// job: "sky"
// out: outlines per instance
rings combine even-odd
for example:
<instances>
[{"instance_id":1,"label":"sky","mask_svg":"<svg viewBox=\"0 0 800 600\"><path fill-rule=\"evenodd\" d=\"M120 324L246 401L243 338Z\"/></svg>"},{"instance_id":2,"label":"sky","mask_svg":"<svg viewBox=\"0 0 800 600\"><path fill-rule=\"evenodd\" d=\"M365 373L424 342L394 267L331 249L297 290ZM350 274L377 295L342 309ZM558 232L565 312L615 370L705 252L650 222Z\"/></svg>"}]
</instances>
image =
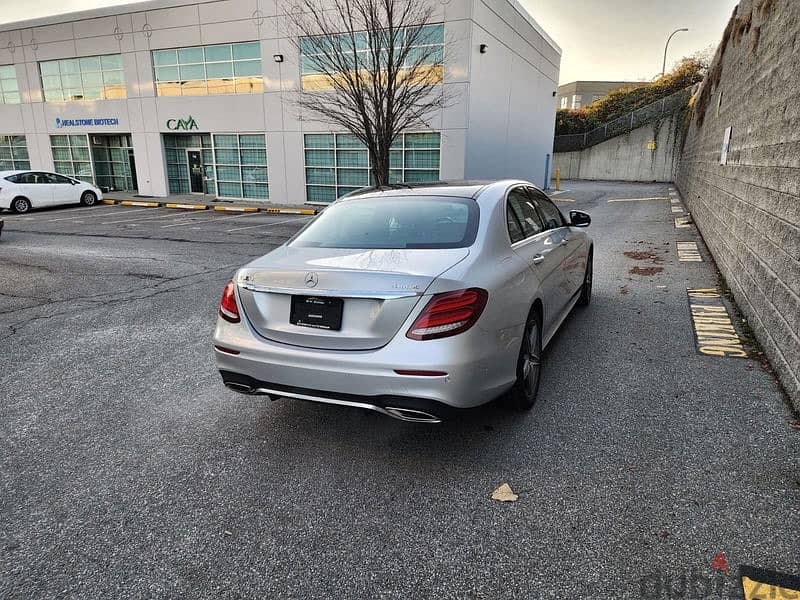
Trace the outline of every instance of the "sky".
<instances>
[{"instance_id":1,"label":"sky","mask_svg":"<svg viewBox=\"0 0 800 600\"><path fill-rule=\"evenodd\" d=\"M674 29L689 27L689 33L678 33L670 44L667 67L673 66L680 58L717 45L737 0L519 0L562 49L560 84L578 80L649 80L660 73L666 39ZM117 0L0 0L0 23L9 22L98 7L125 4Z\"/></svg>"}]
</instances>

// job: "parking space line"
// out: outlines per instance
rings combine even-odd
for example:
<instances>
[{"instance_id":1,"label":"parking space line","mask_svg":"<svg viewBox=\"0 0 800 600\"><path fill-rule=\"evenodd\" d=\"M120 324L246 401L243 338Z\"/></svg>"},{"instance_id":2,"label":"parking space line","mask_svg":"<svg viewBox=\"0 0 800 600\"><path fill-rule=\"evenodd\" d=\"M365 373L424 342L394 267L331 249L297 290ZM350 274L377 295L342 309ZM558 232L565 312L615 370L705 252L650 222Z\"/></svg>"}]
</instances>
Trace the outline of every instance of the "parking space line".
<instances>
[{"instance_id":1,"label":"parking space line","mask_svg":"<svg viewBox=\"0 0 800 600\"><path fill-rule=\"evenodd\" d=\"M49 220L48 222L54 222L80 218L80 219L91 218L103 218L114 212L122 210L118 208L109 208L101 212L96 212L88 215L84 214L54 219ZM134 211L126 211L129 212L138 212L138 210L148 210L146 209L139 209ZM96 211L99 209L93 209Z\"/></svg>"},{"instance_id":2,"label":"parking space line","mask_svg":"<svg viewBox=\"0 0 800 600\"><path fill-rule=\"evenodd\" d=\"M198 212L194 214L188 215L184 214L183 216L184 220L166 226L162 226L162 228L166 228L188 224L196 224L242 217L256 215L260 213L250 213L238 214L234 216L230 216L226 217L222 216L215 216L214 211L210 211L206 212ZM190 215L191 218L187 219L185 218ZM204 216L207 218L197 218Z\"/></svg>"},{"instance_id":3,"label":"parking space line","mask_svg":"<svg viewBox=\"0 0 800 600\"><path fill-rule=\"evenodd\" d=\"M640 201L669 200L669 197L665 197L650 197L636 198L632 198L612 199L608 200L608 203L633 202Z\"/></svg>"},{"instance_id":4,"label":"parking space line","mask_svg":"<svg viewBox=\"0 0 800 600\"><path fill-rule=\"evenodd\" d=\"M242 227L226 230L226 233L255 228L275 225L304 220L309 220L305 217L299 217L297 218L284 220L256 225Z\"/></svg>"},{"instance_id":5,"label":"parking space line","mask_svg":"<svg viewBox=\"0 0 800 600\"><path fill-rule=\"evenodd\" d=\"M103 225L133 222L162 219L167 218L183 218L186 213L169 211L167 214L163 214L158 210L159 214L157 216L139 217L132 219L124 219L99 223ZM141 209L146 210L152 212L150 209Z\"/></svg>"}]
</instances>

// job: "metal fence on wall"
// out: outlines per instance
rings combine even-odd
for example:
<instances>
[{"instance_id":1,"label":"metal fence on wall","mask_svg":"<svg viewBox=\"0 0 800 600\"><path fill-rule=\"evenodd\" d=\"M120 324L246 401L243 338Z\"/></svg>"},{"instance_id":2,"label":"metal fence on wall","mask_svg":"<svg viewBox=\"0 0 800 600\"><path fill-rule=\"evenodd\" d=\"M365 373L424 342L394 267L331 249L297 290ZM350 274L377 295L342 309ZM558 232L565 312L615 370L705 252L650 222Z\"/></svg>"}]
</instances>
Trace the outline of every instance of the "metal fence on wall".
<instances>
[{"instance_id":1,"label":"metal fence on wall","mask_svg":"<svg viewBox=\"0 0 800 600\"><path fill-rule=\"evenodd\" d=\"M692 86L634 111L607 123L593 130L583 133L554 136L554 152L566 152L580 150L600 143L616 136L626 133L662 116L670 114L687 105L696 86Z\"/></svg>"}]
</instances>

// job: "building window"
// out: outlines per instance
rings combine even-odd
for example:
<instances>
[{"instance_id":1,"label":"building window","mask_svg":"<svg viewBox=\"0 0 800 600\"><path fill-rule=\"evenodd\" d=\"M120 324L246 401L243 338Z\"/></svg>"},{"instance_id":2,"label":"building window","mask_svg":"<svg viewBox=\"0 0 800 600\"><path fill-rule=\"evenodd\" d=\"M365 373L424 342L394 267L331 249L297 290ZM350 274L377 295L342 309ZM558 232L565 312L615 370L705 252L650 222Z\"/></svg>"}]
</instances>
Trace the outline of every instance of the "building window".
<instances>
[{"instance_id":1,"label":"building window","mask_svg":"<svg viewBox=\"0 0 800 600\"><path fill-rule=\"evenodd\" d=\"M244 93L261 93L263 89L263 80L260 42L237 43L153 51L152 55L157 92L161 96L184 96Z\"/></svg>"},{"instance_id":2,"label":"building window","mask_svg":"<svg viewBox=\"0 0 800 600\"><path fill-rule=\"evenodd\" d=\"M30 169L30 163L25 136L0 136L0 170L23 170Z\"/></svg>"},{"instance_id":3,"label":"building window","mask_svg":"<svg viewBox=\"0 0 800 600\"><path fill-rule=\"evenodd\" d=\"M14 65L4 65L0 67L0 104L20 104L20 97L16 75L16 69Z\"/></svg>"},{"instance_id":4,"label":"building window","mask_svg":"<svg viewBox=\"0 0 800 600\"><path fill-rule=\"evenodd\" d=\"M582 96L578 95L573 95L571 108L574 109L580 109L581 107Z\"/></svg>"},{"instance_id":5,"label":"building window","mask_svg":"<svg viewBox=\"0 0 800 600\"><path fill-rule=\"evenodd\" d=\"M167 167L168 186L170 194L187 194L191 192L188 150L199 150L201 154L205 193L227 198L269 199L267 150L264 134L163 134Z\"/></svg>"},{"instance_id":6,"label":"building window","mask_svg":"<svg viewBox=\"0 0 800 600\"><path fill-rule=\"evenodd\" d=\"M134 174L131 168L132 145L130 135L125 134L121 135L91 135L91 152L94 169L96 186L112 190L133 190L137 188L134 182Z\"/></svg>"},{"instance_id":7,"label":"building window","mask_svg":"<svg viewBox=\"0 0 800 600\"><path fill-rule=\"evenodd\" d=\"M324 36L306 37L301 39L301 76L303 89L323 89L331 86L323 73L329 62L325 57L325 48L332 46L338 49L337 52L352 55L350 62L354 68L372 69L372 55L366 33L355 35L355 44L349 34L333 36ZM444 44L444 24L434 24L421 27L404 29L400 34L405 36L412 35L416 37L405 59L405 66L410 68L416 65L426 65L436 70L432 81L441 82L443 78Z\"/></svg>"},{"instance_id":8,"label":"building window","mask_svg":"<svg viewBox=\"0 0 800 600\"><path fill-rule=\"evenodd\" d=\"M87 135L50 135L52 153L54 161L54 169L58 173L93 183L93 172L88 139Z\"/></svg>"},{"instance_id":9,"label":"building window","mask_svg":"<svg viewBox=\"0 0 800 600\"><path fill-rule=\"evenodd\" d=\"M121 54L112 54L79 58L43 61L39 64L45 101L63 101L113 99L123 99L127 97Z\"/></svg>"},{"instance_id":10,"label":"building window","mask_svg":"<svg viewBox=\"0 0 800 600\"><path fill-rule=\"evenodd\" d=\"M371 184L369 153L363 143L350 134L305 134L305 147L306 189L308 202L331 202L342 195ZM439 179L440 155L440 133L436 132L401 134L390 149L390 183L435 181Z\"/></svg>"},{"instance_id":11,"label":"building window","mask_svg":"<svg viewBox=\"0 0 800 600\"><path fill-rule=\"evenodd\" d=\"M217 193L218 197L232 198L269 199L267 156L265 138L264 134L219 135L215 134L213 138L217 185Z\"/></svg>"},{"instance_id":12,"label":"building window","mask_svg":"<svg viewBox=\"0 0 800 600\"><path fill-rule=\"evenodd\" d=\"M167 170L168 188L170 194L187 194L191 192L187 149L195 149L200 151L204 178L204 192L208 194L216 194L216 189L214 173L213 148L210 134L163 134Z\"/></svg>"},{"instance_id":13,"label":"building window","mask_svg":"<svg viewBox=\"0 0 800 600\"><path fill-rule=\"evenodd\" d=\"M567 109L568 107L568 96L567 98L566 96L561 98L560 108L563 109Z\"/></svg>"}]
</instances>

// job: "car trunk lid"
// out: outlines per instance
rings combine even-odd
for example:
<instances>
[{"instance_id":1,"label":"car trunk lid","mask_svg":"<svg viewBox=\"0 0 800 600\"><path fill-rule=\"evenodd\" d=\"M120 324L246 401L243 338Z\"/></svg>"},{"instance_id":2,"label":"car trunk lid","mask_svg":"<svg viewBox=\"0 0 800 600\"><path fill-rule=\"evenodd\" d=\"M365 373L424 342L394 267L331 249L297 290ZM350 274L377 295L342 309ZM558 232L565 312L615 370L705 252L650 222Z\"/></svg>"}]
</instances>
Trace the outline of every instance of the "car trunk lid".
<instances>
[{"instance_id":1,"label":"car trunk lid","mask_svg":"<svg viewBox=\"0 0 800 600\"><path fill-rule=\"evenodd\" d=\"M306 347L335 350L367 350L381 347L391 340L420 300L425 291L438 276L469 255L468 248L444 249L388 249L366 250L309 248L285 246L239 270L237 281L243 311L251 325L261 336L278 342Z\"/></svg>"}]
</instances>

